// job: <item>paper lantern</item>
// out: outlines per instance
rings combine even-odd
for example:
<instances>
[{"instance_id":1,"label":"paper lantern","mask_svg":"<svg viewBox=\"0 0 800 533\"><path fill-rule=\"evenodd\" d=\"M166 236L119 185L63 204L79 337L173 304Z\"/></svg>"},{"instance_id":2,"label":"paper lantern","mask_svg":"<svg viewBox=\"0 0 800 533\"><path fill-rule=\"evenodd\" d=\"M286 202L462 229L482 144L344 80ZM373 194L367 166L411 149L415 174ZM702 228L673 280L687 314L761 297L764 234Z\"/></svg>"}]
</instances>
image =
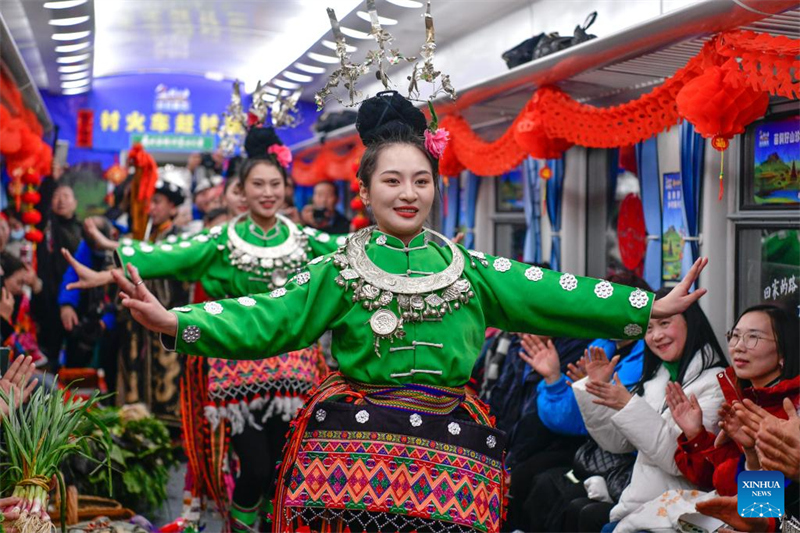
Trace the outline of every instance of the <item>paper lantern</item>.
<instances>
[{"instance_id":1,"label":"paper lantern","mask_svg":"<svg viewBox=\"0 0 800 533\"><path fill-rule=\"evenodd\" d=\"M25 212L21 215L21 219L23 223L31 225L36 225L40 223L42 219L42 216L40 212L34 209L32 209Z\"/></svg>"},{"instance_id":2,"label":"paper lantern","mask_svg":"<svg viewBox=\"0 0 800 533\"><path fill-rule=\"evenodd\" d=\"M357 196L352 199L350 203L350 206L353 211L359 211L363 210L365 206L364 205L363 200L359 197Z\"/></svg>"},{"instance_id":3,"label":"paper lantern","mask_svg":"<svg viewBox=\"0 0 800 533\"><path fill-rule=\"evenodd\" d=\"M362 229L370 225L370 221L366 216L362 215L358 215L352 219L351 224L354 231Z\"/></svg>"},{"instance_id":4,"label":"paper lantern","mask_svg":"<svg viewBox=\"0 0 800 533\"><path fill-rule=\"evenodd\" d=\"M25 234L25 239L30 242L37 243L41 243L43 239L43 235L41 231L37 229L32 229Z\"/></svg>"},{"instance_id":5,"label":"paper lantern","mask_svg":"<svg viewBox=\"0 0 800 533\"><path fill-rule=\"evenodd\" d=\"M647 244L647 235L642 201L636 194L632 193L625 197L621 204L619 213L617 230L620 255L624 266L631 271L637 271L642 264L645 256Z\"/></svg>"},{"instance_id":6,"label":"paper lantern","mask_svg":"<svg viewBox=\"0 0 800 533\"><path fill-rule=\"evenodd\" d=\"M27 185L38 186L41 182L41 177L38 173L32 172L26 172L22 177L22 182Z\"/></svg>"},{"instance_id":7,"label":"paper lantern","mask_svg":"<svg viewBox=\"0 0 800 533\"><path fill-rule=\"evenodd\" d=\"M33 191L28 191L22 194L22 202L34 205L37 205L41 200L41 196L39 192L31 190Z\"/></svg>"},{"instance_id":8,"label":"paper lantern","mask_svg":"<svg viewBox=\"0 0 800 533\"><path fill-rule=\"evenodd\" d=\"M769 103L769 93L755 90L747 85L737 67L731 70L716 66L711 66L701 75L688 82L676 96L676 104L679 115L690 122L701 136L712 139L712 147L721 152L728 147L730 139L736 135L743 133L748 125L765 114ZM718 200L723 198L724 154L721 158Z\"/></svg>"}]
</instances>

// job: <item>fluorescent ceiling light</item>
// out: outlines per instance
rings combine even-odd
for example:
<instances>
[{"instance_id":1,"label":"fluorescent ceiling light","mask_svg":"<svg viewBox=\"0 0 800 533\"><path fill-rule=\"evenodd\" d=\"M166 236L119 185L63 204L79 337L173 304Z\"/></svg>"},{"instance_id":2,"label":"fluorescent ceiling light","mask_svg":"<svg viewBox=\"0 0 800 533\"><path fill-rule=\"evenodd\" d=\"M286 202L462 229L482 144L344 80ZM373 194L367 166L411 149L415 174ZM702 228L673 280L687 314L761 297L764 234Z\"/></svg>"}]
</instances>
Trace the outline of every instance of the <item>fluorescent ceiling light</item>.
<instances>
[{"instance_id":1,"label":"fluorescent ceiling light","mask_svg":"<svg viewBox=\"0 0 800 533\"><path fill-rule=\"evenodd\" d=\"M90 58L90 54L83 54L72 56L65 56L56 58L56 62L60 64L67 64L78 63Z\"/></svg>"},{"instance_id":2,"label":"fluorescent ceiling light","mask_svg":"<svg viewBox=\"0 0 800 533\"><path fill-rule=\"evenodd\" d=\"M61 85L62 89L78 88L90 85L91 81L90 79L82 79L84 80L68 81L62 82Z\"/></svg>"},{"instance_id":3,"label":"fluorescent ceiling light","mask_svg":"<svg viewBox=\"0 0 800 533\"><path fill-rule=\"evenodd\" d=\"M85 79L89 77L90 73L87 71L83 72L74 73L66 74L62 74L60 77L62 81L73 81Z\"/></svg>"},{"instance_id":4,"label":"fluorescent ceiling light","mask_svg":"<svg viewBox=\"0 0 800 533\"><path fill-rule=\"evenodd\" d=\"M85 31L65 33L56 33L52 35L52 39L58 41L70 41L82 39L88 37L91 33L90 29Z\"/></svg>"},{"instance_id":5,"label":"fluorescent ceiling light","mask_svg":"<svg viewBox=\"0 0 800 533\"><path fill-rule=\"evenodd\" d=\"M74 17L59 19L50 19L49 24L53 26L57 26L61 27L66 26L78 25L88 21L91 17L87 15L85 16Z\"/></svg>"},{"instance_id":6,"label":"fluorescent ceiling light","mask_svg":"<svg viewBox=\"0 0 800 533\"><path fill-rule=\"evenodd\" d=\"M295 63L294 66L298 70L312 74L320 74L326 72L327 69L321 67L313 66L302 63Z\"/></svg>"},{"instance_id":7,"label":"fluorescent ceiling light","mask_svg":"<svg viewBox=\"0 0 800 533\"><path fill-rule=\"evenodd\" d=\"M340 58L333 56L329 56L312 52L307 53L307 57L315 61L323 63L331 64L340 63Z\"/></svg>"},{"instance_id":8,"label":"fluorescent ceiling light","mask_svg":"<svg viewBox=\"0 0 800 533\"><path fill-rule=\"evenodd\" d=\"M280 90L273 87L267 86L265 86L264 89L265 92L274 95L278 95L280 92Z\"/></svg>"},{"instance_id":9,"label":"fluorescent ceiling light","mask_svg":"<svg viewBox=\"0 0 800 533\"><path fill-rule=\"evenodd\" d=\"M335 42L328 40L324 40L320 43L325 47L335 51L337 50L337 45ZM345 43L345 48L347 53L352 53L357 51L357 47Z\"/></svg>"},{"instance_id":10,"label":"fluorescent ceiling light","mask_svg":"<svg viewBox=\"0 0 800 533\"><path fill-rule=\"evenodd\" d=\"M273 94L265 94L262 96L262 100L266 102L274 102L277 98L277 96Z\"/></svg>"},{"instance_id":11,"label":"fluorescent ceiling light","mask_svg":"<svg viewBox=\"0 0 800 533\"><path fill-rule=\"evenodd\" d=\"M67 89L63 89L62 92L63 95L75 95L84 93L88 92L91 88L89 85L85 87Z\"/></svg>"},{"instance_id":12,"label":"fluorescent ceiling light","mask_svg":"<svg viewBox=\"0 0 800 533\"><path fill-rule=\"evenodd\" d=\"M63 45L55 47L55 53L68 53L83 50L91 46L91 42L80 43L67 45Z\"/></svg>"},{"instance_id":13,"label":"fluorescent ceiling light","mask_svg":"<svg viewBox=\"0 0 800 533\"><path fill-rule=\"evenodd\" d=\"M301 85L297 83L287 81L279 79L271 80L271 83L279 87L287 89L295 89L301 87Z\"/></svg>"},{"instance_id":14,"label":"fluorescent ceiling light","mask_svg":"<svg viewBox=\"0 0 800 533\"><path fill-rule=\"evenodd\" d=\"M396 5L400 7L409 8L419 8L423 7L423 3L415 0L386 0L390 3Z\"/></svg>"},{"instance_id":15,"label":"fluorescent ceiling light","mask_svg":"<svg viewBox=\"0 0 800 533\"><path fill-rule=\"evenodd\" d=\"M283 72L283 76L288 79L294 81L301 83L307 83L312 81L313 77L311 76L300 74L294 72L288 71Z\"/></svg>"},{"instance_id":16,"label":"fluorescent ceiling light","mask_svg":"<svg viewBox=\"0 0 800 533\"><path fill-rule=\"evenodd\" d=\"M379 16L378 18L380 25L387 26L395 25L399 22L395 19ZM361 19L371 23L370 13L363 11L359 11L355 14Z\"/></svg>"},{"instance_id":17,"label":"fluorescent ceiling light","mask_svg":"<svg viewBox=\"0 0 800 533\"><path fill-rule=\"evenodd\" d=\"M369 39L373 39L373 36L371 34L352 29L341 25L341 30L344 35L357 39L367 40Z\"/></svg>"},{"instance_id":18,"label":"fluorescent ceiling light","mask_svg":"<svg viewBox=\"0 0 800 533\"><path fill-rule=\"evenodd\" d=\"M88 0L62 0L58 1L45 2L43 5L44 8L49 9L66 9L78 6L87 3Z\"/></svg>"},{"instance_id":19,"label":"fluorescent ceiling light","mask_svg":"<svg viewBox=\"0 0 800 533\"><path fill-rule=\"evenodd\" d=\"M224 74L221 72L210 71L205 73L204 77L207 79L215 81L223 81L224 79Z\"/></svg>"},{"instance_id":20,"label":"fluorescent ceiling light","mask_svg":"<svg viewBox=\"0 0 800 533\"><path fill-rule=\"evenodd\" d=\"M58 67L58 73L74 73L90 69L90 64L88 63L77 65L65 65Z\"/></svg>"}]
</instances>

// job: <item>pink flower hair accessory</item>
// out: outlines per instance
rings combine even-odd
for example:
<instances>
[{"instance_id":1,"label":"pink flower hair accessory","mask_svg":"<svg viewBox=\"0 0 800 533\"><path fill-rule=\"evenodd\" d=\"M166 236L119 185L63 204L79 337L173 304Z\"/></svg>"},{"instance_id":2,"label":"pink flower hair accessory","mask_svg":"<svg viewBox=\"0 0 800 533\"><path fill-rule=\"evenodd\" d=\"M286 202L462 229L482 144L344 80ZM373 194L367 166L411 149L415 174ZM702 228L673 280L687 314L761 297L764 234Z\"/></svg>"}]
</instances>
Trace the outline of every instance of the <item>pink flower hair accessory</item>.
<instances>
[{"instance_id":1,"label":"pink flower hair accessory","mask_svg":"<svg viewBox=\"0 0 800 533\"><path fill-rule=\"evenodd\" d=\"M291 150L286 146L277 144L273 144L267 149L268 154L274 154L276 157L279 164L284 168L288 168L292 161L293 160Z\"/></svg>"},{"instance_id":2,"label":"pink flower hair accessory","mask_svg":"<svg viewBox=\"0 0 800 533\"><path fill-rule=\"evenodd\" d=\"M425 130L424 135L425 139L424 142L426 150L436 159L440 159L449 140L449 132L443 128L439 128L434 132L432 132L428 129Z\"/></svg>"}]
</instances>

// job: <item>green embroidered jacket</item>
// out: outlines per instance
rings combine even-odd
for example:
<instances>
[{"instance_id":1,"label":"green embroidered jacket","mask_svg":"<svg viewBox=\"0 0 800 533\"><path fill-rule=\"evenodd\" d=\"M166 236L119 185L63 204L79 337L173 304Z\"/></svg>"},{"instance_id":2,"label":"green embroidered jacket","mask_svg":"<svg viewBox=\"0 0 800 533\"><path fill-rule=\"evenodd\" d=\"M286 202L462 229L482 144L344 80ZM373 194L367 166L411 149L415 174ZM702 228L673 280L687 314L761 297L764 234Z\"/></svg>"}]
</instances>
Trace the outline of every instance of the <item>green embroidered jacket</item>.
<instances>
[{"instance_id":1,"label":"green embroidered jacket","mask_svg":"<svg viewBox=\"0 0 800 533\"><path fill-rule=\"evenodd\" d=\"M459 248L457 253L465 254L465 266L462 278L469 282L471 300L439 318L404 323L405 337L379 342L380 357L376 354L375 337L369 321L374 312L355 300L352 283L343 287L342 273L333 253L315 259L283 288L267 293L172 309L178 319L177 339L163 337L166 345L175 341L180 352L211 356L224 352L243 359L276 355L308 346L329 329L333 331L332 352L345 376L365 383L397 385L412 383L457 386L465 385L481 349L487 327L552 336L622 339L642 338L655 299L652 293L595 279L563 274ZM368 257L385 272L413 277L445 270L453 258L450 249L428 241L428 232L422 232L407 246L395 238L374 230L365 249ZM396 299L386 307L401 316ZM162 265L162 273L183 265Z\"/></svg>"},{"instance_id":2,"label":"green embroidered jacket","mask_svg":"<svg viewBox=\"0 0 800 533\"><path fill-rule=\"evenodd\" d=\"M157 244L127 239L122 240L116 254L117 263L128 275L126 264L131 263L138 269L142 279L168 278L184 281L199 281L207 294L213 298L222 298L263 292L275 287L269 271L249 272L238 268L231 263L231 253L228 246L228 224L223 224L184 239L174 237ZM315 229L296 226L307 242L303 248L305 254L299 263L304 264L310 259L333 251L345 242L346 236L330 235ZM265 243L248 230L248 219L243 219L235 226L236 233L248 243L261 248ZM277 234L268 242L270 247L278 246L289 238L290 230L285 224L279 222ZM292 269L286 268L288 278L293 274Z\"/></svg>"}]
</instances>

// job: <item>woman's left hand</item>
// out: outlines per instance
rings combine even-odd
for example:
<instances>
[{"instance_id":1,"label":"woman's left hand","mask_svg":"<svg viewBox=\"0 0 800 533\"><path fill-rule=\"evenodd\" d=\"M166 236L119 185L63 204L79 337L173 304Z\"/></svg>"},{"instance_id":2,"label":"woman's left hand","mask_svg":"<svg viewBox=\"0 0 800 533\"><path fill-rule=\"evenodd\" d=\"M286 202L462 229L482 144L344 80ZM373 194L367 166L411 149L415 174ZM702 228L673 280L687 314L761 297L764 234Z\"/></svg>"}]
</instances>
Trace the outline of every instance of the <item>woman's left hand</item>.
<instances>
[{"instance_id":1,"label":"woman's left hand","mask_svg":"<svg viewBox=\"0 0 800 533\"><path fill-rule=\"evenodd\" d=\"M632 395L621 383L618 374L614 373L614 383L588 381L586 385L586 390L591 394L599 398L592 401L593 403L605 406L615 410L621 410L626 406L632 397Z\"/></svg>"},{"instance_id":2,"label":"woman's left hand","mask_svg":"<svg viewBox=\"0 0 800 533\"><path fill-rule=\"evenodd\" d=\"M696 282L700 274L708 263L708 258L701 257L694 264L681 282L672 289L669 294L653 303L651 315L651 319L657 319L671 316L682 313L701 297L706 294L707 289L698 289L690 293L691 286Z\"/></svg>"}]
</instances>

